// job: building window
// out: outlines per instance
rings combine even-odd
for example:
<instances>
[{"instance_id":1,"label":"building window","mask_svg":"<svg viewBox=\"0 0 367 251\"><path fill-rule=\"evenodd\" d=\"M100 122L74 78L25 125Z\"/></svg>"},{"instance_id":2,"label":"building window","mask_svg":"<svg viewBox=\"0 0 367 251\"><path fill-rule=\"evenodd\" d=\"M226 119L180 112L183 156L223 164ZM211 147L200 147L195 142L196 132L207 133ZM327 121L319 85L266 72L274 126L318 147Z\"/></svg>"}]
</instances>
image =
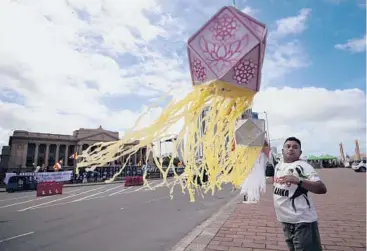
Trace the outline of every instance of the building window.
<instances>
[{"instance_id":1,"label":"building window","mask_svg":"<svg viewBox=\"0 0 367 251\"><path fill-rule=\"evenodd\" d=\"M65 155L66 147L66 145L60 145L59 148L59 156L58 160L62 160L64 164L65 165L67 161L67 159Z\"/></svg>"},{"instance_id":2,"label":"building window","mask_svg":"<svg viewBox=\"0 0 367 251\"><path fill-rule=\"evenodd\" d=\"M48 163L49 166L53 165L52 166L56 163L56 146L55 144L51 144L49 147Z\"/></svg>"},{"instance_id":3,"label":"building window","mask_svg":"<svg viewBox=\"0 0 367 251\"><path fill-rule=\"evenodd\" d=\"M46 144L40 144L39 147L38 157L37 162L37 166L43 166L41 165L45 164L46 147Z\"/></svg>"},{"instance_id":4,"label":"building window","mask_svg":"<svg viewBox=\"0 0 367 251\"><path fill-rule=\"evenodd\" d=\"M27 149L26 166L27 167L32 167L36 164L35 157L36 144L32 143L29 143Z\"/></svg>"}]
</instances>

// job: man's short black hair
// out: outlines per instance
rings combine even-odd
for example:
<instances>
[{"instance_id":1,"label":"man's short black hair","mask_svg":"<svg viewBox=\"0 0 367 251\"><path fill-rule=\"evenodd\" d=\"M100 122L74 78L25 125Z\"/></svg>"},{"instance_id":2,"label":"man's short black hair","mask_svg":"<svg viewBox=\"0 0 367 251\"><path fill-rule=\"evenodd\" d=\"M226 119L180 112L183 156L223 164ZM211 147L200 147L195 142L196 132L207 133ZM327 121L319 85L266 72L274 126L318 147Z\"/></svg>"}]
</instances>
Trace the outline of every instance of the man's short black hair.
<instances>
[{"instance_id":1,"label":"man's short black hair","mask_svg":"<svg viewBox=\"0 0 367 251\"><path fill-rule=\"evenodd\" d=\"M301 142L298 138L294 137L288 137L285 141L283 145L287 142L289 141L293 141L298 143L301 149Z\"/></svg>"}]
</instances>

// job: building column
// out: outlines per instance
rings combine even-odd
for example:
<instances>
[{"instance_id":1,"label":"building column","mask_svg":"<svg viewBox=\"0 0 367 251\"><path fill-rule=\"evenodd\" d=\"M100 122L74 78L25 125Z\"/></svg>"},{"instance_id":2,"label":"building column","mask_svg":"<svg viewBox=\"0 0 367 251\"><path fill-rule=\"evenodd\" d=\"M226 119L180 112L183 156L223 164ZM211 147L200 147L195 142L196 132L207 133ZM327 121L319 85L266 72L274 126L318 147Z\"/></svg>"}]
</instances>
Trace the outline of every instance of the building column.
<instances>
[{"instance_id":1,"label":"building column","mask_svg":"<svg viewBox=\"0 0 367 251\"><path fill-rule=\"evenodd\" d=\"M55 161L58 162L59 160L59 146L61 145L57 144L56 143L56 148Z\"/></svg>"},{"instance_id":2,"label":"building column","mask_svg":"<svg viewBox=\"0 0 367 251\"><path fill-rule=\"evenodd\" d=\"M68 160L70 156L68 156L68 153L69 145L65 145L65 161L64 165L67 166L68 166Z\"/></svg>"},{"instance_id":3,"label":"building column","mask_svg":"<svg viewBox=\"0 0 367 251\"><path fill-rule=\"evenodd\" d=\"M140 148L140 155L139 153L140 157L140 160L138 161L141 161L142 167L145 160L145 158L143 156L143 148Z\"/></svg>"},{"instance_id":4,"label":"building column","mask_svg":"<svg viewBox=\"0 0 367 251\"><path fill-rule=\"evenodd\" d=\"M47 144L46 145L45 160L45 166L48 167L49 165L48 161L49 155L49 146L51 145Z\"/></svg>"},{"instance_id":5,"label":"building column","mask_svg":"<svg viewBox=\"0 0 367 251\"><path fill-rule=\"evenodd\" d=\"M26 167L27 154L28 150L28 143L25 143L23 149L24 152L23 153L22 167Z\"/></svg>"},{"instance_id":6,"label":"building column","mask_svg":"<svg viewBox=\"0 0 367 251\"><path fill-rule=\"evenodd\" d=\"M78 144L76 150L76 151L79 156L82 152L82 144Z\"/></svg>"},{"instance_id":7,"label":"building column","mask_svg":"<svg viewBox=\"0 0 367 251\"><path fill-rule=\"evenodd\" d=\"M78 156L79 159L79 154L80 156L82 152L82 144L78 144L75 146L75 150L74 153L76 152ZM74 160L74 167L76 167L78 162L78 159L75 159Z\"/></svg>"},{"instance_id":8,"label":"building column","mask_svg":"<svg viewBox=\"0 0 367 251\"><path fill-rule=\"evenodd\" d=\"M34 162L35 166L38 166L38 159L39 147L39 143L34 144L36 145L35 148L35 155Z\"/></svg>"}]
</instances>

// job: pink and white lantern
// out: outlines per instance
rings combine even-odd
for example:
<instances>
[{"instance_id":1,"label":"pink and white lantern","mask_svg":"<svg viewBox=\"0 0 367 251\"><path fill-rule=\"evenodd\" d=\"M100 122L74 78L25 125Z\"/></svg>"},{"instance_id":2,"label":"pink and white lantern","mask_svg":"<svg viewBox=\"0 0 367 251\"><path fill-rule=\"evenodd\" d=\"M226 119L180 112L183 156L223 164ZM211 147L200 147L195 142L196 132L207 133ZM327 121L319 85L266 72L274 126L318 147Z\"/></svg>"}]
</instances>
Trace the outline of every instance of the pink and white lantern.
<instances>
[{"instance_id":1,"label":"pink and white lantern","mask_svg":"<svg viewBox=\"0 0 367 251\"><path fill-rule=\"evenodd\" d=\"M220 80L237 86L255 91L260 91L261 73L263 63L266 44L267 30L264 24L256 20L233 7L223 7L197 32L188 40L188 54L193 85L199 85L214 80Z\"/></svg>"}]
</instances>

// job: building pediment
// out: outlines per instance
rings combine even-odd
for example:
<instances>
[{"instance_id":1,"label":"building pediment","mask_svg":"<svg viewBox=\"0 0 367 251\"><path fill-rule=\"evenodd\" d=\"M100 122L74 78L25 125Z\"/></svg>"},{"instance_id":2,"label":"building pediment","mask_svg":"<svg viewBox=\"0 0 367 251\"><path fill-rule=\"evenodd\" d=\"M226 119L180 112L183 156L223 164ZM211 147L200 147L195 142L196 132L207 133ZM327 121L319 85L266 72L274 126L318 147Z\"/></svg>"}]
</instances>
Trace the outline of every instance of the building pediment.
<instances>
[{"instance_id":1,"label":"building pediment","mask_svg":"<svg viewBox=\"0 0 367 251\"><path fill-rule=\"evenodd\" d=\"M119 138L115 136L110 134L107 132L97 132L99 133L92 134L78 139L78 141L87 141L102 142L115 141L119 139Z\"/></svg>"}]
</instances>

